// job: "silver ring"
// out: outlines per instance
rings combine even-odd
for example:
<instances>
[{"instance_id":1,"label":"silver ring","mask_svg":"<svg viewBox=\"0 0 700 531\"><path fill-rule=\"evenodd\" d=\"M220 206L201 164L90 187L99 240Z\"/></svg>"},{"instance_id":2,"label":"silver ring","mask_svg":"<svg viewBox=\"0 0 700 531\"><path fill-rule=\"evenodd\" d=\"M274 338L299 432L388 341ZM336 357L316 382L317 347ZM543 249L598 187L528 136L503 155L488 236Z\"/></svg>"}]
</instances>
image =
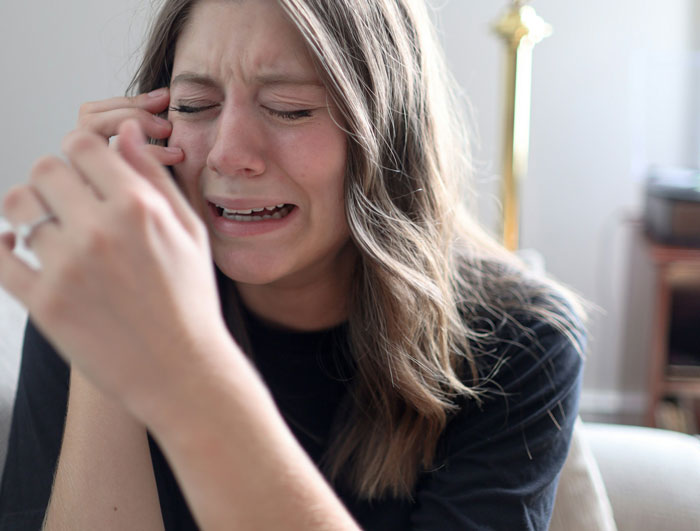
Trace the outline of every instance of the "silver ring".
<instances>
[{"instance_id":1,"label":"silver ring","mask_svg":"<svg viewBox=\"0 0 700 531\"><path fill-rule=\"evenodd\" d=\"M50 222L58 218L52 213L46 213L39 218L32 222L19 224L14 230L17 241L22 243L25 247L28 247L29 240L34 231L41 225L47 222Z\"/></svg>"}]
</instances>

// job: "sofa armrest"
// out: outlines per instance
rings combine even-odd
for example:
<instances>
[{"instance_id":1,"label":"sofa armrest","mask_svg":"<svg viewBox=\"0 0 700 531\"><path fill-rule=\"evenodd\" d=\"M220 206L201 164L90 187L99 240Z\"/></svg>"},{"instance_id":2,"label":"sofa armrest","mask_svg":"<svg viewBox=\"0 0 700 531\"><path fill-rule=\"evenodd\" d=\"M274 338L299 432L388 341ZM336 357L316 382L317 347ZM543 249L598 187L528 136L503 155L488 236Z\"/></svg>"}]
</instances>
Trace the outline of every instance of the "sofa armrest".
<instances>
[{"instance_id":1,"label":"sofa armrest","mask_svg":"<svg viewBox=\"0 0 700 531\"><path fill-rule=\"evenodd\" d=\"M616 527L613 513L602 477L586 436L584 425L579 417L575 422L569 453L559 478L555 502L549 529L553 531L616 531Z\"/></svg>"},{"instance_id":2,"label":"sofa armrest","mask_svg":"<svg viewBox=\"0 0 700 531\"><path fill-rule=\"evenodd\" d=\"M598 464L610 501L619 531L658 531L700 531L700 440L694 436L663 430L640 427L590 423L584 423L584 433Z\"/></svg>"}]
</instances>

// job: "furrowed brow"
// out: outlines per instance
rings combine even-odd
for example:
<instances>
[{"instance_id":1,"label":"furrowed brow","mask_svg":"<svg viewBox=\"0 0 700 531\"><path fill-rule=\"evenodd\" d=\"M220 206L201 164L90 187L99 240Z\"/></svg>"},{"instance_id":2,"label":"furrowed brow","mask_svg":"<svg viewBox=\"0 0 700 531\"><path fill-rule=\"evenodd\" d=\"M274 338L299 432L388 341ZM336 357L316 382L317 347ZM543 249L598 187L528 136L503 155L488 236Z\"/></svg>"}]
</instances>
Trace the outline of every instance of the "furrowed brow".
<instances>
[{"instance_id":1,"label":"furrowed brow","mask_svg":"<svg viewBox=\"0 0 700 531\"><path fill-rule=\"evenodd\" d=\"M268 74L263 74L253 77L254 82L260 85L296 85L322 87L324 86L319 79L313 76L282 73L272 73Z\"/></svg>"},{"instance_id":2,"label":"furrowed brow","mask_svg":"<svg viewBox=\"0 0 700 531\"><path fill-rule=\"evenodd\" d=\"M214 88L219 89L220 85L215 80L208 76L191 72L183 72L174 77L171 82L171 89L180 84L187 84L196 85L209 88Z\"/></svg>"},{"instance_id":3,"label":"furrowed brow","mask_svg":"<svg viewBox=\"0 0 700 531\"><path fill-rule=\"evenodd\" d=\"M324 86L318 78L310 76L282 73L259 74L252 79L254 83L265 86L284 85L310 86L323 88ZM212 78L205 75L192 72L182 72L173 78L171 82L171 89L180 84L197 85L203 87L220 89L220 84Z\"/></svg>"}]
</instances>

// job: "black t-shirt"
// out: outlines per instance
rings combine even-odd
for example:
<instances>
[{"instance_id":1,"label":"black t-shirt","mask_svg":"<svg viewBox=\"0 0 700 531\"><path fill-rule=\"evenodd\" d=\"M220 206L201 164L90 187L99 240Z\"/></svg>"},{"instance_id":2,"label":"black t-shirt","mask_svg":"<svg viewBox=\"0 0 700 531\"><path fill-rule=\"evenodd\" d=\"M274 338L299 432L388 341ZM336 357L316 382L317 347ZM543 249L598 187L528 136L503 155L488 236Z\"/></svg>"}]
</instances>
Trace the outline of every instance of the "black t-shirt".
<instances>
[{"instance_id":1,"label":"black t-shirt","mask_svg":"<svg viewBox=\"0 0 700 531\"><path fill-rule=\"evenodd\" d=\"M465 401L460 411L451 419L439 443L433 469L420 474L412 500L390 498L369 503L338 486L335 491L364 530L545 530L548 526L559 474L568 452L580 392L582 361L571 341L547 324L535 321L527 323L531 334L509 327L499 331L499 341L477 358L481 374L488 375L497 364L499 368L486 386L489 390L481 406ZM0 501L0 531L40 530L61 445L69 382L69 368L30 322L26 333ZM318 462L328 442L331 423L353 377L346 355L347 339L345 325L324 331L300 333L273 328L246 313L247 326L256 364L294 435L314 461ZM165 526L168 531L197 529L171 470L156 442L148 437Z\"/></svg>"}]
</instances>

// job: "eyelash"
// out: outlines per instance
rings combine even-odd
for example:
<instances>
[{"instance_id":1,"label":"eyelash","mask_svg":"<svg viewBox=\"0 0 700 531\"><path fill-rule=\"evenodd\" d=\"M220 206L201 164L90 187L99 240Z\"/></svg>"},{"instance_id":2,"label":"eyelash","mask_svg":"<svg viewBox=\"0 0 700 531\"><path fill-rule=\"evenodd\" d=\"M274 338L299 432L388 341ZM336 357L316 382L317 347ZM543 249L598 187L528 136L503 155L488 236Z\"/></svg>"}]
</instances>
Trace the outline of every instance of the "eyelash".
<instances>
[{"instance_id":1,"label":"eyelash","mask_svg":"<svg viewBox=\"0 0 700 531\"><path fill-rule=\"evenodd\" d=\"M268 112L273 115L289 121L294 121L303 118L312 117L312 110L307 109L295 111L280 111L264 107ZM218 105L211 105L199 107L184 105L178 106L171 106L169 110L176 112L186 114L193 114L205 111L215 107Z\"/></svg>"},{"instance_id":2,"label":"eyelash","mask_svg":"<svg viewBox=\"0 0 700 531\"><path fill-rule=\"evenodd\" d=\"M312 117L312 110L284 111L278 111L273 109L265 108L271 114L279 117L286 120L292 121L297 120L303 118Z\"/></svg>"},{"instance_id":3,"label":"eyelash","mask_svg":"<svg viewBox=\"0 0 700 531\"><path fill-rule=\"evenodd\" d=\"M174 106L169 107L170 110L181 113L186 114L192 114L205 111L210 109L216 107L216 105L210 105L199 107L184 105Z\"/></svg>"}]
</instances>

